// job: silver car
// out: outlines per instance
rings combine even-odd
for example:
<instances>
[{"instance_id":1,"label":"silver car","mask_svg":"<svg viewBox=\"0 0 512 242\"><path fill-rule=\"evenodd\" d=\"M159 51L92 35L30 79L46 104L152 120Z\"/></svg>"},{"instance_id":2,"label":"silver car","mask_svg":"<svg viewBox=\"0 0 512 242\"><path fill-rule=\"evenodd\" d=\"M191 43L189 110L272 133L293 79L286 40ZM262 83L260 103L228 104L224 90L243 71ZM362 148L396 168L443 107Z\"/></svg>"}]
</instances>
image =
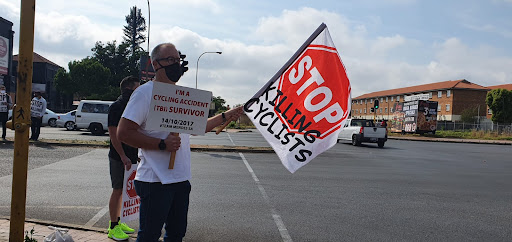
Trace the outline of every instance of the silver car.
<instances>
[{"instance_id":1,"label":"silver car","mask_svg":"<svg viewBox=\"0 0 512 242\"><path fill-rule=\"evenodd\" d=\"M44 116L43 114L42 124L40 125L44 126L48 125L52 127L56 127L57 125L56 123L58 115L54 112L48 109L46 109ZM12 117L12 110L9 110L8 115L8 116L9 121Z\"/></svg>"},{"instance_id":2,"label":"silver car","mask_svg":"<svg viewBox=\"0 0 512 242\"><path fill-rule=\"evenodd\" d=\"M74 110L63 114L58 114L56 123L57 127L62 127L67 128L65 129L69 131L77 129L76 128L75 120L76 110Z\"/></svg>"}]
</instances>

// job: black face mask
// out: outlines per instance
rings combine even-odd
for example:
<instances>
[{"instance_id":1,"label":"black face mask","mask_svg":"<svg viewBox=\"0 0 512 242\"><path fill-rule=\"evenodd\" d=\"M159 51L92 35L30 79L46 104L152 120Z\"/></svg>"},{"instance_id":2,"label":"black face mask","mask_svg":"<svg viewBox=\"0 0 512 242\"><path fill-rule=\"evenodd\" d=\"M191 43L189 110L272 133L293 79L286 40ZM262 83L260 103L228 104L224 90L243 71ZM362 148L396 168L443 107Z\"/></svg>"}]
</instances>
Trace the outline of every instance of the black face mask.
<instances>
[{"instance_id":1,"label":"black face mask","mask_svg":"<svg viewBox=\"0 0 512 242\"><path fill-rule=\"evenodd\" d=\"M182 70L179 62L178 62L171 65L161 67L156 70L157 71L163 68L165 71L167 78L173 82L177 82L181 77L183 75L183 71Z\"/></svg>"}]
</instances>

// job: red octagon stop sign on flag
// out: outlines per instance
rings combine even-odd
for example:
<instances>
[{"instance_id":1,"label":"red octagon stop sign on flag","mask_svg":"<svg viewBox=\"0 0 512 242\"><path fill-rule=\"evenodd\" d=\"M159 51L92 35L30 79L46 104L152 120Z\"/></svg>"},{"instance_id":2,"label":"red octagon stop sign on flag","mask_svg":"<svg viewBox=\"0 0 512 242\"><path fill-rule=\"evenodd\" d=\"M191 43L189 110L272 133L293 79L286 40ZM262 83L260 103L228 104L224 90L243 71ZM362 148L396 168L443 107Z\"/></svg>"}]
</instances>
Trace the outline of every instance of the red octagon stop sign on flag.
<instances>
[{"instance_id":1,"label":"red octagon stop sign on flag","mask_svg":"<svg viewBox=\"0 0 512 242\"><path fill-rule=\"evenodd\" d=\"M134 199L138 197L137 196L134 184L134 179L136 175L136 170L133 170L129 177L128 178L126 185L126 193L130 199Z\"/></svg>"},{"instance_id":2,"label":"red octagon stop sign on flag","mask_svg":"<svg viewBox=\"0 0 512 242\"><path fill-rule=\"evenodd\" d=\"M279 116L281 122L287 125L289 131L296 133L303 133L304 130L317 130L321 134L318 138L322 139L340 128L342 122L348 115L350 95L350 84L341 61L335 48L321 45L309 45L306 49L280 78L278 88L283 94L278 98L277 104L274 109Z\"/></svg>"}]
</instances>

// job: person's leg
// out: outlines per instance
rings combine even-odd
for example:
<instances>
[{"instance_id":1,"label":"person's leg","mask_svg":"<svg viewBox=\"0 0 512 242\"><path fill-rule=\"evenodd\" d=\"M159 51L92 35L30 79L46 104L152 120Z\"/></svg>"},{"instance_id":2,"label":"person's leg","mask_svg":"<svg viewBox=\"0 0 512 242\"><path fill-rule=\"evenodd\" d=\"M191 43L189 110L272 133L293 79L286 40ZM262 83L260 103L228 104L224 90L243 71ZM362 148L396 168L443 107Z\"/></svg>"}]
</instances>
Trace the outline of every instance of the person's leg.
<instances>
[{"instance_id":1,"label":"person's leg","mask_svg":"<svg viewBox=\"0 0 512 242\"><path fill-rule=\"evenodd\" d=\"M6 124L7 120L2 120L2 139L5 139L6 137Z\"/></svg>"},{"instance_id":2,"label":"person's leg","mask_svg":"<svg viewBox=\"0 0 512 242\"><path fill-rule=\"evenodd\" d=\"M119 216L121 207L122 197L122 193L124 173L124 167L121 161L116 160L109 157L110 173L111 181L113 190L109 202L109 212L110 218L108 230L108 237L117 240L124 240L129 237L126 233L123 228L119 223ZM133 230L129 231L133 233Z\"/></svg>"},{"instance_id":3,"label":"person's leg","mask_svg":"<svg viewBox=\"0 0 512 242\"><path fill-rule=\"evenodd\" d=\"M138 181L135 181L135 187L137 194L140 198L139 223L139 229L137 237L137 242L158 241L161 234L161 230L169 212L172 201L172 194L167 190L165 186L160 183L150 183Z\"/></svg>"},{"instance_id":4,"label":"person's leg","mask_svg":"<svg viewBox=\"0 0 512 242\"><path fill-rule=\"evenodd\" d=\"M189 197L191 189L191 185L189 181L185 181L177 184L172 184L172 194L174 195L173 202L166 221L165 228L166 232L164 238L164 242L181 242L186 233L187 227L187 220L189 204Z\"/></svg>"},{"instance_id":5,"label":"person's leg","mask_svg":"<svg viewBox=\"0 0 512 242\"><path fill-rule=\"evenodd\" d=\"M34 139L35 135L34 137L36 126L37 118L33 117L31 117L31 133L30 140L34 140Z\"/></svg>"},{"instance_id":6,"label":"person's leg","mask_svg":"<svg viewBox=\"0 0 512 242\"><path fill-rule=\"evenodd\" d=\"M122 189L113 189L113 190L110 197L109 203L109 207L110 221L116 222L117 224L120 213L122 198Z\"/></svg>"},{"instance_id":7,"label":"person's leg","mask_svg":"<svg viewBox=\"0 0 512 242\"><path fill-rule=\"evenodd\" d=\"M8 119L8 113L4 112L3 112L1 113L0 114L0 120L2 127L2 139L5 139L6 135L6 123Z\"/></svg>"},{"instance_id":8,"label":"person's leg","mask_svg":"<svg viewBox=\"0 0 512 242\"><path fill-rule=\"evenodd\" d=\"M34 140L38 140L40 133L40 129L42 122L42 118L36 118L37 122L36 120L36 126Z\"/></svg>"},{"instance_id":9,"label":"person's leg","mask_svg":"<svg viewBox=\"0 0 512 242\"><path fill-rule=\"evenodd\" d=\"M109 203L109 207L110 221L114 222L118 222L118 218L120 214L122 198L122 193L124 174L124 166L122 161L116 160L109 157L110 172L110 176L113 190L110 199Z\"/></svg>"}]
</instances>

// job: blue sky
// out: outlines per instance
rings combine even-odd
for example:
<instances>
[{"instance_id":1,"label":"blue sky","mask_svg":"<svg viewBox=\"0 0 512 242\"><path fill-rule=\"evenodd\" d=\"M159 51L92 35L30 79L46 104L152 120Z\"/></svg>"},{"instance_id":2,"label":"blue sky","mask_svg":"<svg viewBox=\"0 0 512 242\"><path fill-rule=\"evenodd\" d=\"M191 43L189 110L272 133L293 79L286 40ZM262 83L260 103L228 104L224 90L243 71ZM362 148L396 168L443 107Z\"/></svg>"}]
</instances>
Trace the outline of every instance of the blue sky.
<instances>
[{"instance_id":1,"label":"blue sky","mask_svg":"<svg viewBox=\"0 0 512 242\"><path fill-rule=\"evenodd\" d=\"M222 55L208 54L201 57L198 75L198 88L212 91L215 96L222 96L230 105L243 103L271 78L307 38L322 22L326 23L346 68L352 84L353 97L369 92L414 85L451 80L464 79L486 86L512 83L512 0L463 0L440 1L401 0L285 1L247 1L193 0L185 1L151 0L151 25L150 48L161 42L172 42L188 56L190 69L180 81L181 85L195 87L196 58L205 51L223 51ZM36 12L35 51L66 68L69 61L81 59L91 54L90 50L96 41L122 40L122 28L130 7L136 4L147 18L147 0L116 0L110 1L96 0L80 1L47 0L36 2ZM0 0L0 16L13 22L16 35L14 52L18 53L19 11L21 0Z\"/></svg>"}]
</instances>

